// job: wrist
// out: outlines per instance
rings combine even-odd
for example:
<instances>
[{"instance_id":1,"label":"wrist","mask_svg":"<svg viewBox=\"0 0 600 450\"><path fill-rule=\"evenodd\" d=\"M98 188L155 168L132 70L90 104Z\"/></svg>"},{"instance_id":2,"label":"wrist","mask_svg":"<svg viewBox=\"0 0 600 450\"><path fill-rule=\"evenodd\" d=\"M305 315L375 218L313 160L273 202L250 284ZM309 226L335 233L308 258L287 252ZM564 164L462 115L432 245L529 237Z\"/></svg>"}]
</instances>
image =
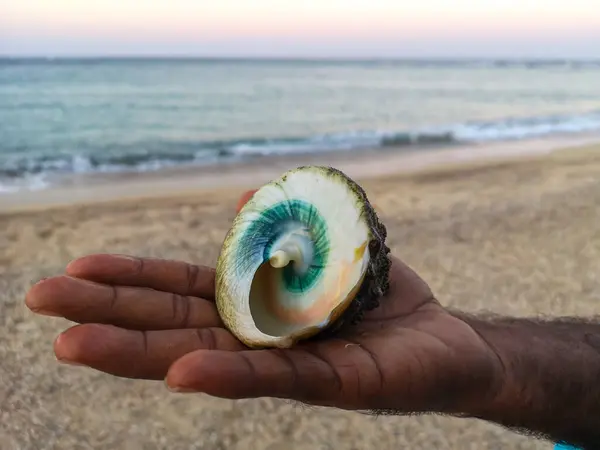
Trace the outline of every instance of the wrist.
<instances>
[{"instance_id":1,"label":"wrist","mask_svg":"<svg viewBox=\"0 0 600 450\"><path fill-rule=\"evenodd\" d=\"M445 358L437 358L435 363L437 367L430 372L436 375L428 384L428 388L418 396L423 409L418 411L447 414L465 417L477 417L478 412L491 408L505 384L505 373L502 360L494 348L481 333L478 321L464 314L446 311L443 322L439 321L436 331L438 338L450 349Z\"/></svg>"},{"instance_id":2,"label":"wrist","mask_svg":"<svg viewBox=\"0 0 600 450\"><path fill-rule=\"evenodd\" d=\"M479 392L478 397L474 397L470 402L464 404L461 413L467 416L488 419L498 415L502 415L502 411L506 405L513 408L524 399L514 395L515 392L510 362L502 345L510 337L486 321L478 318L466 317L463 318L478 336L485 348L491 369L487 376L487 383L484 390Z\"/></svg>"},{"instance_id":3,"label":"wrist","mask_svg":"<svg viewBox=\"0 0 600 450\"><path fill-rule=\"evenodd\" d=\"M486 321L461 314L457 317L467 324L479 340L479 352L477 358L468 358L472 361L468 368L470 373L465 384L465 390L453 413L461 416L483 418L482 416L500 407L506 397L510 397L511 388L510 375L507 369L508 367L500 348L494 342L495 336L491 335L486 327Z\"/></svg>"}]
</instances>

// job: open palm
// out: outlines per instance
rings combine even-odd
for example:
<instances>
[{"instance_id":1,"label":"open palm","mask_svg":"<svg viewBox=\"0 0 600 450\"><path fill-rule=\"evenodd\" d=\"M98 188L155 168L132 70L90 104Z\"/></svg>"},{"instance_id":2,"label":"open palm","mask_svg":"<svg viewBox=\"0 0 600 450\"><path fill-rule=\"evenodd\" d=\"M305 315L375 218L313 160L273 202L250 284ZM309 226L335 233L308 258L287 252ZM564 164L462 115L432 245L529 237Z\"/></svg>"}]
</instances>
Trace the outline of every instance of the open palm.
<instances>
[{"instance_id":1,"label":"open palm","mask_svg":"<svg viewBox=\"0 0 600 450\"><path fill-rule=\"evenodd\" d=\"M39 281L27 294L26 303L36 313L64 317L80 324L63 332L55 341L54 350L58 360L87 366L116 376L166 381L171 388L180 391L196 391L227 398L274 397L293 399L311 404L363 410L392 410L396 412L448 411L459 397L464 401L465 392L474 393L473 386L486 384L497 361L487 345L466 323L452 315L439 305L426 283L398 259L393 259L389 292L381 301L380 307L366 314L362 322L339 333L333 338L300 343L292 349L249 350L224 328L214 304L214 269L177 261L99 254L84 257L69 264L64 275Z\"/></svg>"}]
</instances>

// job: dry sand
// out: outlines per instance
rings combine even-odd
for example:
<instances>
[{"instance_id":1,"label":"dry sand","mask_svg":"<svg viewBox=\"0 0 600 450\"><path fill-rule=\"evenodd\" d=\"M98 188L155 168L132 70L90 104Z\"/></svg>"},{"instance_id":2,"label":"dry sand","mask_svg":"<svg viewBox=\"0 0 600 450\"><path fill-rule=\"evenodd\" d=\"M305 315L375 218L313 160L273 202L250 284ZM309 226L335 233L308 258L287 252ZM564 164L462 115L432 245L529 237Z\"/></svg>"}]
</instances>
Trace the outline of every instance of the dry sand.
<instances>
[{"instance_id":1,"label":"dry sand","mask_svg":"<svg viewBox=\"0 0 600 450\"><path fill-rule=\"evenodd\" d=\"M227 401L202 395L177 395L168 393L162 383L119 379L84 368L58 365L51 350L54 337L69 324L66 320L36 317L23 306L25 290L42 277L58 274L71 259L94 252L114 252L182 259L197 263L214 264L222 240L233 217L239 189L218 190L169 197L0 214L0 414L0 449L27 449L337 449L551 449L552 444L523 437L482 421L437 417L369 417L356 413L320 408L310 408L276 400ZM443 303L471 311L487 310L514 315L592 315L600 312L600 279L596 276L600 265L600 146L545 155L519 162L489 162L472 166L374 178L361 180L389 229L389 242L394 252L415 268L427 280Z\"/></svg>"}]
</instances>

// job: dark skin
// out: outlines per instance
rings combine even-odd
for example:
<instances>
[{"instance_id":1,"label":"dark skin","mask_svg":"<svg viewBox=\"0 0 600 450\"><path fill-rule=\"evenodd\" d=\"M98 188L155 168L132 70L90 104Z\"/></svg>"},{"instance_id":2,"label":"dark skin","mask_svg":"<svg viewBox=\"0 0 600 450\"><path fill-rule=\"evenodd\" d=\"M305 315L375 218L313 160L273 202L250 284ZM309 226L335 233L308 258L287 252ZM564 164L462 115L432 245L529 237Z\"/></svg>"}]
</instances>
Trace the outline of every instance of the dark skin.
<instances>
[{"instance_id":1,"label":"dark skin","mask_svg":"<svg viewBox=\"0 0 600 450\"><path fill-rule=\"evenodd\" d=\"M35 313L64 317L78 324L60 334L53 347L59 361L84 365L119 377L164 380L170 389L181 392L201 392L228 399L271 397L290 399L309 404L393 414L430 412L480 418L555 441L564 440L584 448L600 448L600 324L567 319L544 322L523 319L474 317L442 308L425 282L399 259L392 258L390 291L381 301L380 307L367 313L359 325L348 327L332 338L301 343L291 349L249 350L224 328L214 305L214 269L183 262L99 254L84 257L69 264L64 275L39 281L27 294L26 304Z\"/></svg>"}]
</instances>

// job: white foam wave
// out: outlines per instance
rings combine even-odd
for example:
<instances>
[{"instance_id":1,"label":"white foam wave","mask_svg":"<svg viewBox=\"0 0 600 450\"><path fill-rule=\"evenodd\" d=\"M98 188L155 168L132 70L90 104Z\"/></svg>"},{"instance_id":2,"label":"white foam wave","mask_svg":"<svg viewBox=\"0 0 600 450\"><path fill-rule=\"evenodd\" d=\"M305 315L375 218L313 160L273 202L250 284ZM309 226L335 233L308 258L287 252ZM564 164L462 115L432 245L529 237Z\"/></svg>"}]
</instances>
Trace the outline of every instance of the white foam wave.
<instances>
[{"instance_id":1,"label":"white foam wave","mask_svg":"<svg viewBox=\"0 0 600 450\"><path fill-rule=\"evenodd\" d=\"M501 121L485 123L473 123L457 124L450 129L458 141L490 141L512 139L524 139L556 134L589 132L600 130L600 112L590 114L567 116L553 116L534 118L527 118L509 119Z\"/></svg>"},{"instance_id":2,"label":"white foam wave","mask_svg":"<svg viewBox=\"0 0 600 450\"><path fill-rule=\"evenodd\" d=\"M372 130L325 134L300 138L285 138L221 141L216 143L200 142L196 145L187 143L185 148L190 150L189 157L181 158L181 149L179 154L169 152L169 143L165 143L165 150L158 154L149 153L139 158L140 148L132 145L132 154L124 150L113 158L104 156L99 150L89 156L77 154L24 158L0 160L0 194L8 194L24 190L41 190L51 185L47 177L74 174L128 172L153 172L164 168L192 164L203 164L255 156L265 156L304 153L317 153L323 151L342 151L383 147L409 148L421 145L449 145L460 143L529 139L559 134L572 134L592 132L600 132L600 111L595 111L587 114L504 119L499 121L458 123L442 127L403 131Z\"/></svg>"}]
</instances>

